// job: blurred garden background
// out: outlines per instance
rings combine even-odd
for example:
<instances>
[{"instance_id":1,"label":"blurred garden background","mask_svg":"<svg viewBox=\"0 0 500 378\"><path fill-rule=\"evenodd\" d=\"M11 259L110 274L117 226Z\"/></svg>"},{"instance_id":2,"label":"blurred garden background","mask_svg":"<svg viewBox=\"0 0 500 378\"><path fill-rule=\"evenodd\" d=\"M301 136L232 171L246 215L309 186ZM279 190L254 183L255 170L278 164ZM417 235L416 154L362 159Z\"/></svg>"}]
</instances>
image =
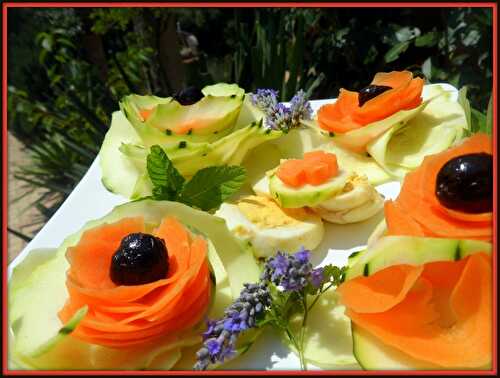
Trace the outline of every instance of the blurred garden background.
<instances>
[{"instance_id":1,"label":"blurred garden background","mask_svg":"<svg viewBox=\"0 0 500 378\"><path fill-rule=\"evenodd\" d=\"M340 86L355 90L368 84L376 72L407 69L433 82L448 82L457 87L467 86L473 120L479 128L491 103L492 73L492 8L390 8L375 9L315 8L235 8L208 9L166 8L8 8L8 114L9 148L9 253L10 260L51 216L82 177L96 156L109 125L112 112L118 110L118 102L122 96L133 93L167 96L188 85L202 86L213 82L236 82L248 91L263 87L279 89L281 100L286 101L300 88L305 89L312 99L337 97Z\"/></svg>"}]
</instances>

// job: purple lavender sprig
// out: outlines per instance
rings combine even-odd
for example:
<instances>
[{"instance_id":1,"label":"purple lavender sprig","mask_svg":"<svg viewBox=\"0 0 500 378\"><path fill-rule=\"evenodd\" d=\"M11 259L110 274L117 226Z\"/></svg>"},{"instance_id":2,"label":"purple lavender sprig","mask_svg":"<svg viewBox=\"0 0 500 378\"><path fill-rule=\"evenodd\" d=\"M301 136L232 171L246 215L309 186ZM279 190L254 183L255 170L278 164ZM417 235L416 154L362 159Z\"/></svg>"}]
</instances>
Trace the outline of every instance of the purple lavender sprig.
<instances>
[{"instance_id":1,"label":"purple lavender sprig","mask_svg":"<svg viewBox=\"0 0 500 378\"><path fill-rule=\"evenodd\" d=\"M274 106L278 103L277 98L279 92L275 90L271 89L257 89L256 93L251 95L251 101L253 105L258 107L263 110L269 109Z\"/></svg>"},{"instance_id":2,"label":"purple lavender sprig","mask_svg":"<svg viewBox=\"0 0 500 378\"><path fill-rule=\"evenodd\" d=\"M276 255L268 258L265 263L259 283L253 284L245 284L238 298L224 311L224 316L220 319L207 321L207 329L203 334L203 345L197 353L197 361L194 366L194 370L206 370L209 365L220 363L235 355L238 337L242 332L269 324L286 333L298 351L302 368L306 368L303 352L304 332L307 315L322 293L342 281L344 270L330 265L314 269L310 261L311 252L302 247L298 252L291 254L278 251ZM304 317L300 338L294 339L288 326L288 321L299 307ZM312 302L308 304L307 296L314 296Z\"/></svg>"},{"instance_id":3,"label":"purple lavender sprig","mask_svg":"<svg viewBox=\"0 0 500 378\"><path fill-rule=\"evenodd\" d=\"M322 268L314 269L309 261L311 252L303 248L295 254L287 254L279 251L274 257L268 258L261 279L266 282L270 282L288 292L297 292L303 290L309 283L318 288L323 278L322 272Z\"/></svg>"},{"instance_id":4,"label":"purple lavender sprig","mask_svg":"<svg viewBox=\"0 0 500 378\"><path fill-rule=\"evenodd\" d=\"M291 128L292 116L291 110L282 103L279 103L268 109L266 113L266 119L265 126L270 129L277 130L288 130Z\"/></svg>"},{"instance_id":5,"label":"purple lavender sprig","mask_svg":"<svg viewBox=\"0 0 500 378\"><path fill-rule=\"evenodd\" d=\"M252 284L246 283L238 298L224 311L224 317L218 320L207 322L208 328L203 335L204 342L202 347L197 353L197 361L193 368L196 370L206 370L210 364L221 363L235 354L237 339L240 333L256 326L256 321L265 311L271 305L271 298L266 284Z\"/></svg>"},{"instance_id":6,"label":"purple lavender sprig","mask_svg":"<svg viewBox=\"0 0 500 378\"><path fill-rule=\"evenodd\" d=\"M298 123L302 119L309 120L312 116L312 109L310 104L307 100L305 92L303 90L299 90L290 101L290 107L292 119L294 123Z\"/></svg>"},{"instance_id":7,"label":"purple lavender sprig","mask_svg":"<svg viewBox=\"0 0 500 378\"><path fill-rule=\"evenodd\" d=\"M286 132L299 125L301 119L311 119L312 115L312 109L304 91L300 89L293 97L290 102L290 106L288 107L281 103L278 103L277 98L278 92L271 89L257 89L256 93L251 96L252 103L263 111L266 116L265 126L270 129L275 130L282 130Z\"/></svg>"}]
</instances>

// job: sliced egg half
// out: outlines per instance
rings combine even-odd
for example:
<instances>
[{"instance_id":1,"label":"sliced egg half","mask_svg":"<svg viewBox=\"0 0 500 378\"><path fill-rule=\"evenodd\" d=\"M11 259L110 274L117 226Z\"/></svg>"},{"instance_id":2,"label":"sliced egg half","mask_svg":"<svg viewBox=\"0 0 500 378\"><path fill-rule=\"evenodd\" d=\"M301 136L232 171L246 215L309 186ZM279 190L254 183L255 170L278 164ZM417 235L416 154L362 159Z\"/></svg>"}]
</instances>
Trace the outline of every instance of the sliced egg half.
<instances>
[{"instance_id":1,"label":"sliced egg half","mask_svg":"<svg viewBox=\"0 0 500 378\"><path fill-rule=\"evenodd\" d=\"M348 180L342 192L323 202L314 209L323 219L333 223L343 224L359 222L368 219L383 209L384 197L369 183L366 176L354 174Z\"/></svg>"},{"instance_id":2,"label":"sliced egg half","mask_svg":"<svg viewBox=\"0 0 500 378\"><path fill-rule=\"evenodd\" d=\"M259 180L252 186L252 190L254 191L256 195L266 197L272 198L272 195L269 188L269 175L271 171L269 171Z\"/></svg>"},{"instance_id":3,"label":"sliced egg half","mask_svg":"<svg viewBox=\"0 0 500 378\"><path fill-rule=\"evenodd\" d=\"M294 252L303 247L310 250L315 249L322 241L324 234L324 226L320 216L309 209L304 208L294 209L282 209L270 198L262 196L247 196L242 198L236 204L223 203L215 215L225 219L228 228L235 236L244 241L252 244L256 257L267 257L275 255L277 251Z\"/></svg>"}]
</instances>

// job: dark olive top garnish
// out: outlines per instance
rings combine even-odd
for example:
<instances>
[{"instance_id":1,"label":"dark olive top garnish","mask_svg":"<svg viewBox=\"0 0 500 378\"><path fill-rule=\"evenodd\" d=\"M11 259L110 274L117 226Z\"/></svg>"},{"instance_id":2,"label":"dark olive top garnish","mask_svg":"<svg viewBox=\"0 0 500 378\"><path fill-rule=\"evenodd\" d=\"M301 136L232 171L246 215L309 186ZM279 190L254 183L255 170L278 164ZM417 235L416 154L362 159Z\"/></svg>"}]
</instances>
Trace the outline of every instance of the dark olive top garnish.
<instances>
[{"instance_id":1,"label":"dark olive top garnish","mask_svg":"<svg viewBox=\"0 0 500 378\"><path fill-rule=\"evenodd\" d=\"M440 203L447 208L467 213L483 213L492 211L493 169L493 162L492 155L485 153L473 153L456 157L447 162L441 169L437 175L435 192Z\"/></svg>"},{"instance_id":2,"label":"dark olive top garnish","mask_svg":"<svg viewBox=\"0 0 500 378\"><path fill-rule=\"evenodd\" d=\"M113 282L118 285L137 285L144 284L156 281L160 279L166 278L169 266L168 257L168 252L164 240L149 234L141 233L131 233L123 238L119 247L112 258L110 273L110 277Z\"/></svg>"},{"instance_id":3,"label":"dark olive top garnish","mask_svg":"<svg viewBox=\"0 0 500 378\"><path fill-rule=\"evenodd\" d=\"M182 105L191 105L197 102L203 98L204 96L200 89L196 87L192 86L190 86L180 91L172 97Z\"/></svg>"},{"instance_id":4,"label":"dark olive top garnish","mask_svg":"<svg viewBox=\"0 0 500 378\"><path fill-rule=\"evenodd\" d=\"M358 103L360 107L362 106L368 101L374 98L388 90L392 89L392 87L386 86L370 85L368 86L363 88L359 91L358 98Z\"/></svg>"}]
</instances>

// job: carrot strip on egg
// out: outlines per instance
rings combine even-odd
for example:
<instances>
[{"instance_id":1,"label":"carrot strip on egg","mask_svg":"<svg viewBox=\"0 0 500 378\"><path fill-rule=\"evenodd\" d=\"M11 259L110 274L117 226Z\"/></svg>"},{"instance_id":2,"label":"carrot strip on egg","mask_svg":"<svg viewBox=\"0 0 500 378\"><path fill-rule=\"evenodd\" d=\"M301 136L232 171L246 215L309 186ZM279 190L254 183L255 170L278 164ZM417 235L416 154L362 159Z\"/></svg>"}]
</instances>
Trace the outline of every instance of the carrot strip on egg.
<instances>
[{"instance_id":1,"label":"carrot strip on egg","mask_svg":"<svg viewBox=\"0 0 500 378\"><path fill-rule=\"evenodd\" d=\"M313 151L305 153L303 159L291 159L287 160L280 165L276 173L282 182L291 187L299 188L307 184L314 185L320 185L338 174L338 163L335 155L333 154L322 151Z\"/></svg>"}]
</instances>

